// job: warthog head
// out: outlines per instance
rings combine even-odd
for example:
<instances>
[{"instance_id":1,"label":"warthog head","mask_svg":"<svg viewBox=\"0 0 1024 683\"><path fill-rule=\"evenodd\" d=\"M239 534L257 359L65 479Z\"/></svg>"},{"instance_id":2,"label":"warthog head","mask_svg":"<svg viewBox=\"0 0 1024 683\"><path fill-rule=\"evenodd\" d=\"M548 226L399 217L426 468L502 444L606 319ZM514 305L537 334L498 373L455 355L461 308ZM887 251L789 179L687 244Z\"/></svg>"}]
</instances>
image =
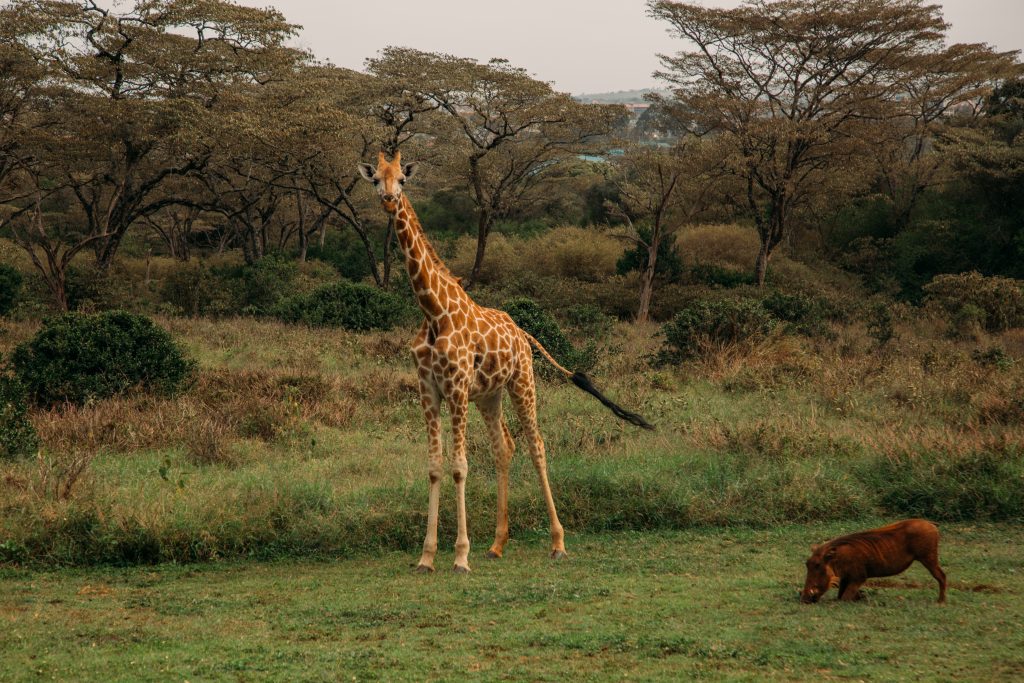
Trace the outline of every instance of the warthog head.
<instances>
[{"instance_id":1,"label":"warthog head","mask_svg":"<svg viewBox=\"0 0 1024 683\"><path fill-rule=\"evenodd\" d=\"M805 603L815 603L834 585L838 582L838 578L832 567L832 562L835 558L836 548L828 544L820 545L811 545L812 554L806 562L807 573L804 587L800 595L801 601Z\"/></svg>"}]
</instances>

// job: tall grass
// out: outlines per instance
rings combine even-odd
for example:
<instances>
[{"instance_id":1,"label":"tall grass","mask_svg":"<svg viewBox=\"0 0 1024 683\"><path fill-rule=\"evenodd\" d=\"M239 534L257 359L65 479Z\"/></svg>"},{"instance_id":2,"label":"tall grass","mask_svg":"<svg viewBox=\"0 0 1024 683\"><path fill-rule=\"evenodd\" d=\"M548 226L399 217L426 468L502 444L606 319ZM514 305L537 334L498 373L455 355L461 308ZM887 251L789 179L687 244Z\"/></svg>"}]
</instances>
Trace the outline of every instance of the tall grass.
<instances>
[{"instance_id":1,"label":"tall grass","mask_svg":"<svg viewBox=\"0 0 1024 683\"><path fill-rule=\"evenodd\" d=\"M761 343L720 348L674 366L653 368L646 362L663 343L656 326L616 324L602 343L593 377L606 393L650 418L659 428L653 434L623 426L585 395L564 383L540 381L539 408L555 496L571 547L573 531L668 529L710 525L773 525L787 522L920 515L942 520L1024 520L1024 367L1017 332L986 337L982 349L1001 348L1001 354L977 353L978 345L946 338L940 327L909 319L882 351L857 324L839 328L833 340L774 335ZM169 319L159 321L200 361L197 384L176 400L141 396L98 401L79 409L36 411L31 415L45 446L38 459L0 464L0 561L48 564L183 562L232 556L339 555L391 548L416 549L425 530L426 488L425 435L407 343L413 330L361 334L303 328L246 319L220 321ZM470 424L469 523L475 549L489 544L495 505L494 469L482 423L474 411ZM513 464L510 506L513 537L546 533L547 519L529 458L521 442ZM442 495L441 538L454 537L453 486L445 480ZM31 324L15 323L0 339L0 351L31 333Z\"/></svg>"}]
</instances>

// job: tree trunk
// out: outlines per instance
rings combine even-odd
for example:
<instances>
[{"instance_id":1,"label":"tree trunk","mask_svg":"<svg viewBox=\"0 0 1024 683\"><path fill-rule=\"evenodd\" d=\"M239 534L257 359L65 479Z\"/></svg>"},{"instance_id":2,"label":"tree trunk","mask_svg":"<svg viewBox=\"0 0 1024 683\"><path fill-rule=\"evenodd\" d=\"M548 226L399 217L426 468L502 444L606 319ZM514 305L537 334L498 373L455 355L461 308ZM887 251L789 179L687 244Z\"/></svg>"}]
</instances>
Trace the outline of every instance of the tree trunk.
<instances>
[{"instance_id":1,"label":"tree trunk","mask_svg":"<svg viewBox=\"0 0 1024 683\"><path fill-rule=\"evenodd\" d=\"M105 273L112 264L115 255L125 231L124 229L118 229L105 239L99 240L97 248L95 252L96 256L96 268L101 273Z\"/></svg>"},{"instance_id":2,"label":"tree trunk","mask_svg":"<svg viewBox=\"0 0 1024 683\"><path fill-rule=\"evenodd\" d=\"M468 291L477 280L482 269L482 264L484 259L487 241L492 224L491 214L486 211L481 211L478 221L478 236L476 253L473 266L470 274L463 283L463 288Z\"/></svg>"},{"instance_id":3,"label":"tree trunk","mask_svg":"<svg viewBox=\"0 0 1024 683\"><path fill-rule=\"evenodd\" d=\"M309 240L304 228L300 228L299 233L299 238L300 248L298 258L299 263L305 263L307 258L307 253Z\"/></svg>"},{"instance_id":4,"label":"tree trunk","mask_svg":"<svg viewBox=\"0 0 1024 683\"><path fill-rule=\"evenodd\" d=\"M647 264L641 276L641 287L639 304L636 316L636 323L646 323L649 319L650 306L653 295L653 284L655 275L658 243L652 239L652 243L648 247L648 253Z\"/></svg>"},{"instance_id":5,"label":"tree trunk","mask_svg":"<svg viewBox=\"0 0 1024 683\"><path fill-rule=\"evenodd\" d=\"M755 268L756 281L758 287L764 287L768 265L771 254L771 249L768 242L762 237L762 244L757 257Z\"/></svg>"},{"instance_id":6,"label":"tree trunk","mask_svg":"<svg viewBox=\"0 0 1024 683\"><path fill-rule=\"evenodd\" d=\"M64 312L69 310L69 305L66 290L66 275L65 271L59 264L59 259L48 258L48 262L49 268L44 270L39 263L36 263L37 268L41 271L45 283L53 299L55 305L59 311Z\"/></svg>"}]
</instances>

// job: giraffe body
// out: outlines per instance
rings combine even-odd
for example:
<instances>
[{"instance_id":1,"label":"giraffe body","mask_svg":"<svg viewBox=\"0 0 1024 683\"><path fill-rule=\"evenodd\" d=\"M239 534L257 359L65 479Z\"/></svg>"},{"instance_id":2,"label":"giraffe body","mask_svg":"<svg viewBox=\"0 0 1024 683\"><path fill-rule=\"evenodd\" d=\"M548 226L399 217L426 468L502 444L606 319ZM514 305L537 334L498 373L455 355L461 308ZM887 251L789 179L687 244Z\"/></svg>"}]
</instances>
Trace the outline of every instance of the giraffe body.
<instances>
[{"instance_id":1,"label":"giraffe body","mask_svg":"<svg viewBox=\"0 0 1024 683\"><path fill-rule=\"evenodd\" d=\"M458 526L454 570L468 573L470 545L466 523L465 482L467 474L466 429L469 402L475 403L486 425L496 465L498 490L495 538L488 555L501 558L509 536L507 507L509 466L515 447L502 413L503 393L508 392L535 466L549 516L551 531L551 557L565 557L564 536L547 476L545 447L537 424L532 345L577 384L627 420L648 428L646 421L606 400L581 373L572 373L556 363L535 339L518 327L506 312L477 305L439 258L426 237L401 184L415 171L415 164L401 165L399 152L389 164L381 152L376 168L361 163L360 174L376 186L384 209L394 217L395 233L401 247L410 282L425 318L411 346L417 370L421 403L427 426L429 493L427 529L418 571L433 571L437 547L437 530L440 484L443 473L443 462L440 415L443 404L449 408L452 426L452 475L456 489Z\"/></svg>"}]
</instances>

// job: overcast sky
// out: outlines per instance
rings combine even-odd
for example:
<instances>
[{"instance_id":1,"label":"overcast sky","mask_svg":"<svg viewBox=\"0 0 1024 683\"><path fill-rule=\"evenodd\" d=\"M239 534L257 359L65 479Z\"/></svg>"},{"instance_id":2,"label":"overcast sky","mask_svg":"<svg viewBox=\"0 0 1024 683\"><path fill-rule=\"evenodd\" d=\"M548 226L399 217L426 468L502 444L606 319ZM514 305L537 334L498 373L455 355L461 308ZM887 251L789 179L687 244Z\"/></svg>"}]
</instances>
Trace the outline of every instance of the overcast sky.
<instances>
[{"instance_id":1,"label":"overcast sky","mask_svg":"<svg viewBox=\"0 0 1024 683\"><path fill-rule=\"evenodd\" d=\"M479 0L240 0L242 4L260 7L271 5L282 11L289 20L304 27L298 44L339 66L361 69L364 60L389 44L486 60L492 57L504 57L543 80L552 81L557 89L577 94L651 87L657 84L650 74L658 67L657 53L677 53L684 44L666 34L666 24L646 17L645 0L522 0L498 2ZM952 25L949 35L951 42L986 42L1001 50L1024 49L1024 0L934 0L944 7L945 20ZM707 6L737 6L740 0L703 0Z\"/></svg>"}]
</instances>

